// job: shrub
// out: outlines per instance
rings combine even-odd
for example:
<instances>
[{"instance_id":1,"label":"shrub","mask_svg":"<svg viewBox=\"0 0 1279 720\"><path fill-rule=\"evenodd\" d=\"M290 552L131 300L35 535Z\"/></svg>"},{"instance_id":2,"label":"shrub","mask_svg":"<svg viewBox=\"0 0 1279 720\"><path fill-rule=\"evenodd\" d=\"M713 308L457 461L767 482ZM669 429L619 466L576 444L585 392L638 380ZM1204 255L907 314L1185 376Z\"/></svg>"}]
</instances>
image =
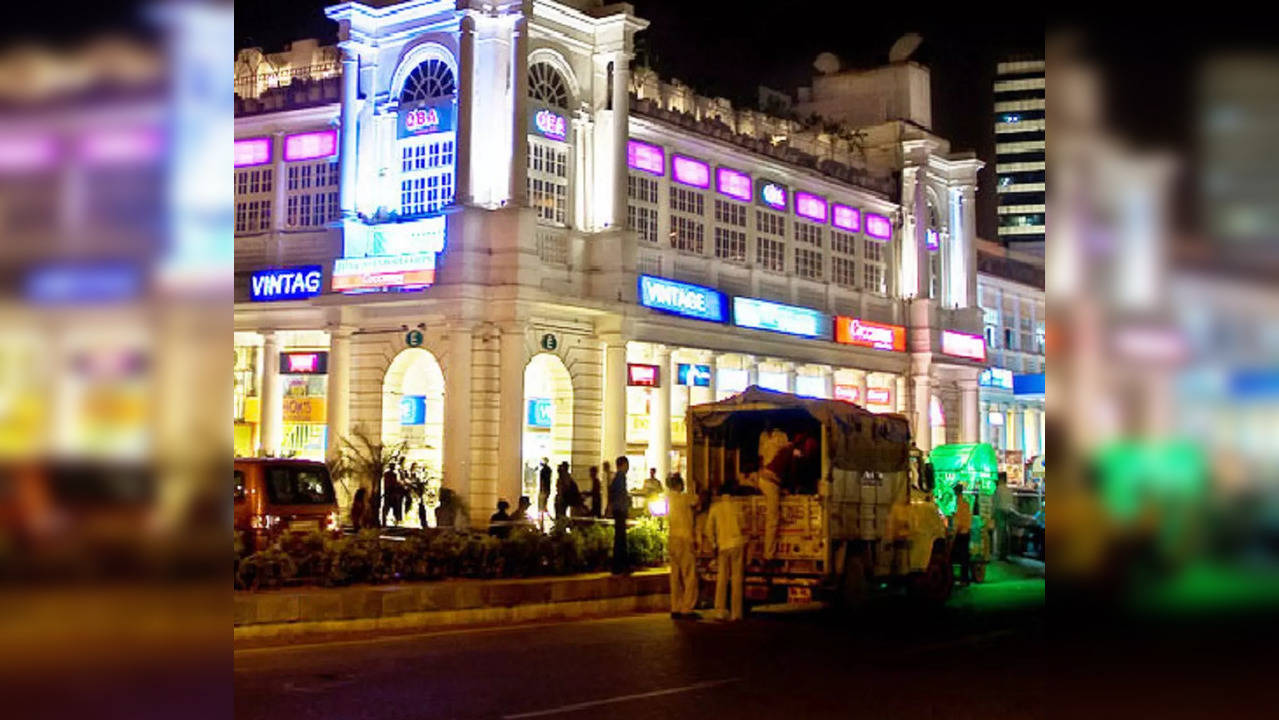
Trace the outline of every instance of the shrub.
<instances>
[{"instance_id":1,"label":"shrub","mask_svg":"<svg viewBox=\"0 0 1279 720\"><path fill-rule=\"evenodd\" d=\"M627 538L628 551L632 565L655 566L664 563L666 552L666 534L662 531L659 523L653 518L642 519L634 526L628 529Z\"/></svg>"},{"instance_id":2,"label":"shrub","mask_svg":"<svg viewBox=\"0 0 1279 720\"><path fill-rule=\"evenodd\" d=\"M293 559L278 546L273 546L250 555L241 560L236 571L236 579L239 587L249 589L257 589L265 587L277 587L285 581L295 577L297 569Z\"/></svg>"},{"instance_id":3,"label":"shrub","mask_svg":"<svg viewBox=\"0 0 1279 720\"><path fill-rule=\"evenodd\" d=\"M385 571L385 560L382 545L376 529L362 530L358 535L330 541L325 547L326 565L328 569L326 580L329 584L340 585L362 582L371 582L380 580Z\"/></svg>"}]
</instances>

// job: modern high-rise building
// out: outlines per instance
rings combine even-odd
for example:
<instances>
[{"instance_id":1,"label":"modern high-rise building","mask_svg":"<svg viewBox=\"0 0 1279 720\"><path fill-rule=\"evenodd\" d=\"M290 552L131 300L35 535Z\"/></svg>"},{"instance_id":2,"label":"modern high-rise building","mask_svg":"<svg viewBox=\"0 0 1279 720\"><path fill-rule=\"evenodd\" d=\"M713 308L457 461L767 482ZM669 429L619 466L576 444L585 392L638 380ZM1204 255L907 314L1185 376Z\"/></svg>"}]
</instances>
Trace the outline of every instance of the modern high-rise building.
<instances>
[{"instance_id":1,"label":"modern high-rise building","mask_svg":"<svg viewBox=\"0 0 1279 720\"><path fill-rule=\"evenodd\" d=\"M998 63L994 85L994 118L998 204L997 236L1000 242L1012 250L1043 257L1045 238L1045 63L1043 59L1018 58Z\"/></svg>"}]
</instances>

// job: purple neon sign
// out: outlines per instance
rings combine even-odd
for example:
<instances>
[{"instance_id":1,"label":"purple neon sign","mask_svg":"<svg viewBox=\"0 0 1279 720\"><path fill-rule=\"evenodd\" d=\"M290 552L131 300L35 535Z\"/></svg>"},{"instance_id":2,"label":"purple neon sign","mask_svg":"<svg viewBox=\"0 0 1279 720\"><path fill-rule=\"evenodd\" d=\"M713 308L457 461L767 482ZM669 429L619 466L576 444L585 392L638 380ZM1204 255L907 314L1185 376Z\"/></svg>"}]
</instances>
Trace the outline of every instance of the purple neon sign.
<instances>
[{"instance_id":1,"label":"purple neon sign","mask_svg":"<svg viewBox=\"0 0 1279 720\"><path fill-rule=\"evenodd\" d=\"M749 202L752 197L751 179L747 174L725 167L719 167L716 171L716 179L717 189L719 193L738 200Z\"/></svg>"},{"instance_id":2,"label":"purple neon sign","mask_svg":"<svg viewBox=\"0 0 1279 720\"><path fill-rule=\"evenodd\" d=\"M877 214L868 213L865 217L866 223L866 234L874 238L886 240L891 239L891 224L888 218Z\"/></svg>"},{"instance_id":3,"label":"purple neon sign","mask_svg":"<svg viewBox=\"0 0 1279 720\"><path fill-rule=\"evenodd\" d=\"M925 241L926 249L930 251L938 251L940 247L940 242L937 230L930 228L926 230L925 237Z\"/></svg>"},{"instance_id":4,"label":"purple neon sign","mask_svg":"<svg viewBox=\"0 0 1279 720\"><path fill-rule=\"evenodd\" d=\"M710 183L710 174L708 164L688 157L672 155L672 178L679 183L701 188L708 188Z\"/></svg>"},{"instance_id":5,"label":"purple neon sign","mask_svg":"<svg viewBox=\"0 0 1279 720\"><path fill-rule=\"evenodd\" d=\"M326 130L290 135L285 137L284 150L284 158L286 162L306 160L329 157L336 154L336 130Z\"/></svg>"},{"instance_id":6,"label":"purple neon sign","mask_svg":"<svg viewBox=\"0 0 1279 720\"><path fill-rule=\"evenodd\" d=\"M832 223L835 227L852 232L857 232L860 228L860 213L858 209L840 204L833 204L832 209Z\"/></svg>"},{"instance_id":7,"label":"purple neon sign","mask_svg":"<svg viewBox=\"0 0 1279 720\"><path fill-rule=\"evenodd\" d=\"M628 140L627 147L627 159L628 167L660 176L664 175L665 160L664 155L664 150L660 147L634 140Z\"/></svg>"},{"instance_id":8,"label":"purple neon sign","mask_svg":"<svg viewBox=\"0 0 1279 720\"><path fill-rule=\"evenodd\" d=\"M797 191L794 195L795 211L798 215L818 222L825 223L827 218L827 203L825 199L809 193Z\"/></svg>"},{"instance_id":9,"label":"purple neon sign","mask_svg":"<svg viewBox=\"0 0 1279 720\"><path fill-rule=\"evenodd\" d=\"M236 140L234 144L234 166L238 168L265 164L271 161L272 142L270 137L255 138Z\"/></svg>"}]
</instances>

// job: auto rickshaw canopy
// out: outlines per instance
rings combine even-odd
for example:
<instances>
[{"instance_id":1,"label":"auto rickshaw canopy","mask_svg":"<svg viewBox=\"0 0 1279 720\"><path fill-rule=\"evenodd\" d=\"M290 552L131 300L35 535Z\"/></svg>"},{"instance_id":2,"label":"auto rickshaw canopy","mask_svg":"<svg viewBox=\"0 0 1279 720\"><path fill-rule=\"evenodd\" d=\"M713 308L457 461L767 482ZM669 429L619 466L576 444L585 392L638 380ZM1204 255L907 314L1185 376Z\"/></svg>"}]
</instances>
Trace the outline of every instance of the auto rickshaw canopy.
<instances>
[{"instance_id":1,"label":"auto rickshaw canopy","mask_svg":"<svg viewBox=\"0 0 1279 720\"><path fill-rule=\"evenodd\" d=\"M961 482L968 493L994 494L998 475L998 463L995 451L989 443L959 443L938 446L931 451L929 458L934 470L934 495L941 510L948 515L954 513L955 501L953 487Z\"/></svg>"}]
</instances>

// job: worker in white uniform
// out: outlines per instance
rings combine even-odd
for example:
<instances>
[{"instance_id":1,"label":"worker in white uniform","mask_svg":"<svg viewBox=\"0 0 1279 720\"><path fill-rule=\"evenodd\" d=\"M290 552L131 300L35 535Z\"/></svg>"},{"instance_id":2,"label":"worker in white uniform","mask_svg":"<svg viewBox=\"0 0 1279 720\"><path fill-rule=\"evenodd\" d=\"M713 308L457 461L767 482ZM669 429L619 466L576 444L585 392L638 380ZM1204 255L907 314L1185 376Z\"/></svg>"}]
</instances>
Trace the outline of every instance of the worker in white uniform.
<instances>
[{"instance_id":1,"label":"worker in white uniform","mask_svg":"<svg viewBox=\"0 0 1279 720\"><path fill-rule=\"evenodd\" d=\"M715 607L720 619L740 620L743 615L744 585L743 573L745 540L742 534L736 506L724 485L717 489L717 497L711 506L705 532L717 551L717 565ZM727 596L730 581L732 589L732 611L730 617Z\"/></svg>"},{"instance_id":2,"label":"worker in white uniform","mask_svg":"<svg viewBox=\"0 0 1279 720\"><path fill-rule=\"evenodd\" d=\"M698 597L698 588L694 552L694 514L698 505L698 498L695 494L684 492L684 480L677 473L668 477L666 495L667 505L668 547L670 558L670 573L671 617L675 619L696 618L695 608Z\"/></svg>"}]
</instances>

